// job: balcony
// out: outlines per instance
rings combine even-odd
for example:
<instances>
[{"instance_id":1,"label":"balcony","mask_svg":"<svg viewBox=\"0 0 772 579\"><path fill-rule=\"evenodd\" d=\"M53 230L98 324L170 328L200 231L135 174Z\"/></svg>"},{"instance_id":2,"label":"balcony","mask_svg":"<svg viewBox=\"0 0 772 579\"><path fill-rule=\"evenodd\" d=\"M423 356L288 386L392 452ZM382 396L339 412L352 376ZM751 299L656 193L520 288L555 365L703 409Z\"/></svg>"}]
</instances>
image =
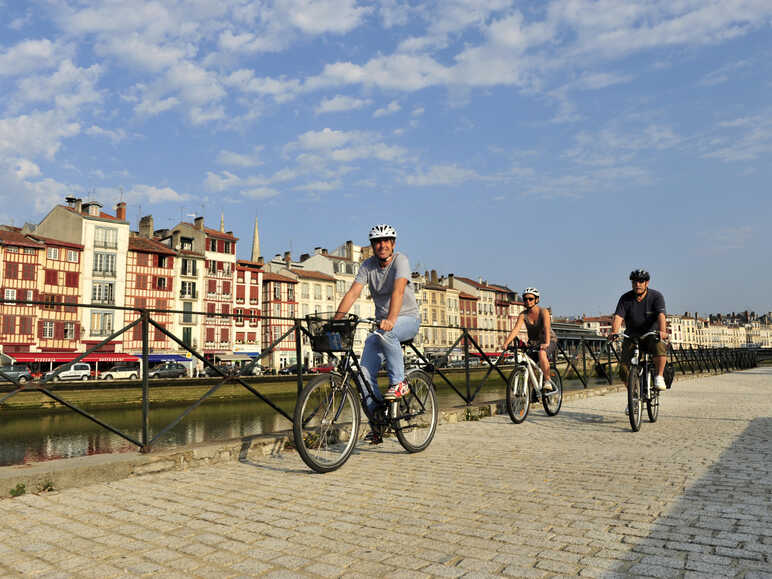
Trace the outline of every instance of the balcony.
<instances>
[{"instance_id":1,"label":"balcony","mask_svg":"<svg viewBox=\"0 0 772 579\"><path fill-rule=\"evenodd\" d=\"M116 271L114 270L100 270L94 269L92 273L94 277L115 278L116 276Z\"/></svg>"},{"instance_id":2,"label":"balcony","mask_svg":"<svg viewBox=\"0 0 772 579\"><path fill-rule=\"evenodd\" d=\"M113 305L115 304L115 300L111 297L106 297L108 298L92 298L91 302L92 304L105 305Z\"/></svg>"},{"instance_id":3,"label":"balcony","mask_svg":"<svg viewBox=\"0 0 772 579\"><path fill-rule=\"evenodd\" d=\"M110 329L92 328L90 331L90 336L93 337L103 337L110 336L113 332L114 331Z\"/></svg>"},{"instance_id":4,"label":"balcony","mask_svg":"<svg viewBox=\"0 0 772 579\"><path fill-rule=\"evenodd\" d=\"M117 241L99 240L94 240L94 248L98 248L117 249L118 245Z\"/></svg>"},{"instance_id":5,"label":"balcony","mask_svg":"<svg viewBox=\"0 0 772 579\"><path fill-rule=\"evenodd\" d=\"M197 299L197 292L195 291L181 291L180 294L180 299Z\"/></svg>"}]
</instances>

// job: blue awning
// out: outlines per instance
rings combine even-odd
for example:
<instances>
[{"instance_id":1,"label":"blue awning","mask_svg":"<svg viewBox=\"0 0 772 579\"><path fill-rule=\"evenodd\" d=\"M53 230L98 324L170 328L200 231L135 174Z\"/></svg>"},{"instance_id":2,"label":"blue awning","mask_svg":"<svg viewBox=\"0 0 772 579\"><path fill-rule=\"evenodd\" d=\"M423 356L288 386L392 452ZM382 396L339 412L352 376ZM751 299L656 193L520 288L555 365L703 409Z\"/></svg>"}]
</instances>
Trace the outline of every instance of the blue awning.
<instances>
[{"instance_id":1,"label":"blue awning","mask_svg":"<svg viewBox=\"0 0 772 579\"><path fill-rule=\"evenodd\" d=\"M155 363L167 361L180 362L190 362L191 358L176 354L148 354L148 363ZM143 354L139 353L134 355L141 359Z\"/></svg>"}]
</instances>

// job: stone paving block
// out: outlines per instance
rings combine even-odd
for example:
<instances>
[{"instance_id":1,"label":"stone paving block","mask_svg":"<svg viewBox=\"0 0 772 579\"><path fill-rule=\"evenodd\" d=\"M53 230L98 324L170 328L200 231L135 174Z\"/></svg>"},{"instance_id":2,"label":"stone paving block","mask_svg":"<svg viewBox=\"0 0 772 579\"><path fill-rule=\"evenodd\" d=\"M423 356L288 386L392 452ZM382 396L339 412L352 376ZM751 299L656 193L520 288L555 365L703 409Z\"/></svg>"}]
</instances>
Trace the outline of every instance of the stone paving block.
<instances>
[{"instance_id":1,"label":"stone paving block","mask_svg":"<svg viewBox=\"0 0 772 579\"><path fill-rule=\"evenodd\" d=\"M547 571L530 567L520 567L516 565L509 565L502 572L503 575L516 577L535 578L545 577L551 574Z\"/></svg>"}]
</instances>

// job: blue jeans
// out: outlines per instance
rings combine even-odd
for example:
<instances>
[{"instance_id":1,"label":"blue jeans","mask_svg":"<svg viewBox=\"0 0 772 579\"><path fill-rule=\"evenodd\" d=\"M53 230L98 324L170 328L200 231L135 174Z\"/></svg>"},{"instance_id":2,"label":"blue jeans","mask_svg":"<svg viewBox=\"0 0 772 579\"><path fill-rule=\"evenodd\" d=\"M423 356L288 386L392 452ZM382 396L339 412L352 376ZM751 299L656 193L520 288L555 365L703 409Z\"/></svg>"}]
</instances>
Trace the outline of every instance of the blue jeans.
<instances>
[{"instance_id":1,"label":"blue jeans","mask_svg":"<svg viewBox=\"0 0 772 579\"><path fill-rule=\"evenodd\" d=\"M367 392L363 392L366 412L371 417L373 410L383 402L383 398L377 383L377 374L381 367L385 363L390 385L394 385L404 380L405 376L403 355L400 342L410 340L417 335L420 324L420 319L407 316L401 316L397 318L393 329L389 331L378 330L370 335L366 340L360 362L364 376L372 387L373 397Z\"/></svg>"}]
</instances>

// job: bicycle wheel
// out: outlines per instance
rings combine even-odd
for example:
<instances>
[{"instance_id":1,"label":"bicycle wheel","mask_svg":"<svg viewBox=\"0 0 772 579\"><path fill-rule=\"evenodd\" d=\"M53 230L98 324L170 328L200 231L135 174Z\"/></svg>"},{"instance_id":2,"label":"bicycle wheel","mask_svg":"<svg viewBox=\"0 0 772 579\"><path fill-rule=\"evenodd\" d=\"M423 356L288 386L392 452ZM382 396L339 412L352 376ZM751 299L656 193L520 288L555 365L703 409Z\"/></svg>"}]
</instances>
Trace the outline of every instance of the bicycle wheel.
<instances>
[{"instance_id":1,"label":"bicycle wheel","mask_svg":"<svg viewBox=\"0 0 772 579\"><path fill-rule=\"evenodd\" d=\"M303 461L313 470L320 473L333 471L344 464L352 452L357 441L360 419L360 406L358 397L348 383L342 383L339 374L325 374L313 378L303 390L298 398L294 413L293 430L295 445Z\"/></svg>"},{"instance_id":2,"label":"bicycle wheel","mask_svg":"<svg viewBox=\"0 0 772 579\"><path fill-rule=\"evenodd\" d=\"M650 395L648 399L646 400L647 412L649 419L652 423L657 421L659 411L660 393L658 389L652 384L649 389ZM654 372L651 366L648 371L649 380L653 380Z\"/></svg>"},{"instance_id":3,"label":"bicycle wheel","mask_svg":"<svg viewBox=\"0 0 772 579\"><path fill-rule=\"evenodd\" d=\"M550 416L555 416L559 411L562 405L563 388L562 385L562 378L556 368L550 368L550 377L555 389L551 392L547 392L545 389L542 393L542 402L545 412Z\"/></svg>"},{"instance_id":4,"label":"bicycle wheel","mask_svg":"<svg viewBox=\"0 0 772 579\"><path fill-rule=\"evenodd\" d=\"M518 424L522 423L528 415L530 404L530 388L528 384L527 375L523 367L513 373L510 377L506 392L506 405L508 413L513 423Z\"/></svg>"},{"instance_id":5,"label":"bicycle wheel","mask_svg":"<svg viewBox=\"0 0 772 579\"><path fill-rule=\"evenodd\" d=\"M631 427L634 432L638 432L640 428L642 409L642 404L640 388L641 373L642 369L637 366L631 366L628 375L627 383L628 403L628 416Z\"/></svg>"},{"instance_id":6,"label":"bicycle wheel","mask_svg":"<svg viewBox=\"0 0 772 579\"><path fill-rule=\"evenodd\" d=\"M405 450L410 453L420 452L429 446L434 436L438 421L438 404L431 377L421 370L412 370L405 376L410 388L410 392L400 399L398 407L398 418L392 422L398 440Z\"/></svg>"}]
</instances>

